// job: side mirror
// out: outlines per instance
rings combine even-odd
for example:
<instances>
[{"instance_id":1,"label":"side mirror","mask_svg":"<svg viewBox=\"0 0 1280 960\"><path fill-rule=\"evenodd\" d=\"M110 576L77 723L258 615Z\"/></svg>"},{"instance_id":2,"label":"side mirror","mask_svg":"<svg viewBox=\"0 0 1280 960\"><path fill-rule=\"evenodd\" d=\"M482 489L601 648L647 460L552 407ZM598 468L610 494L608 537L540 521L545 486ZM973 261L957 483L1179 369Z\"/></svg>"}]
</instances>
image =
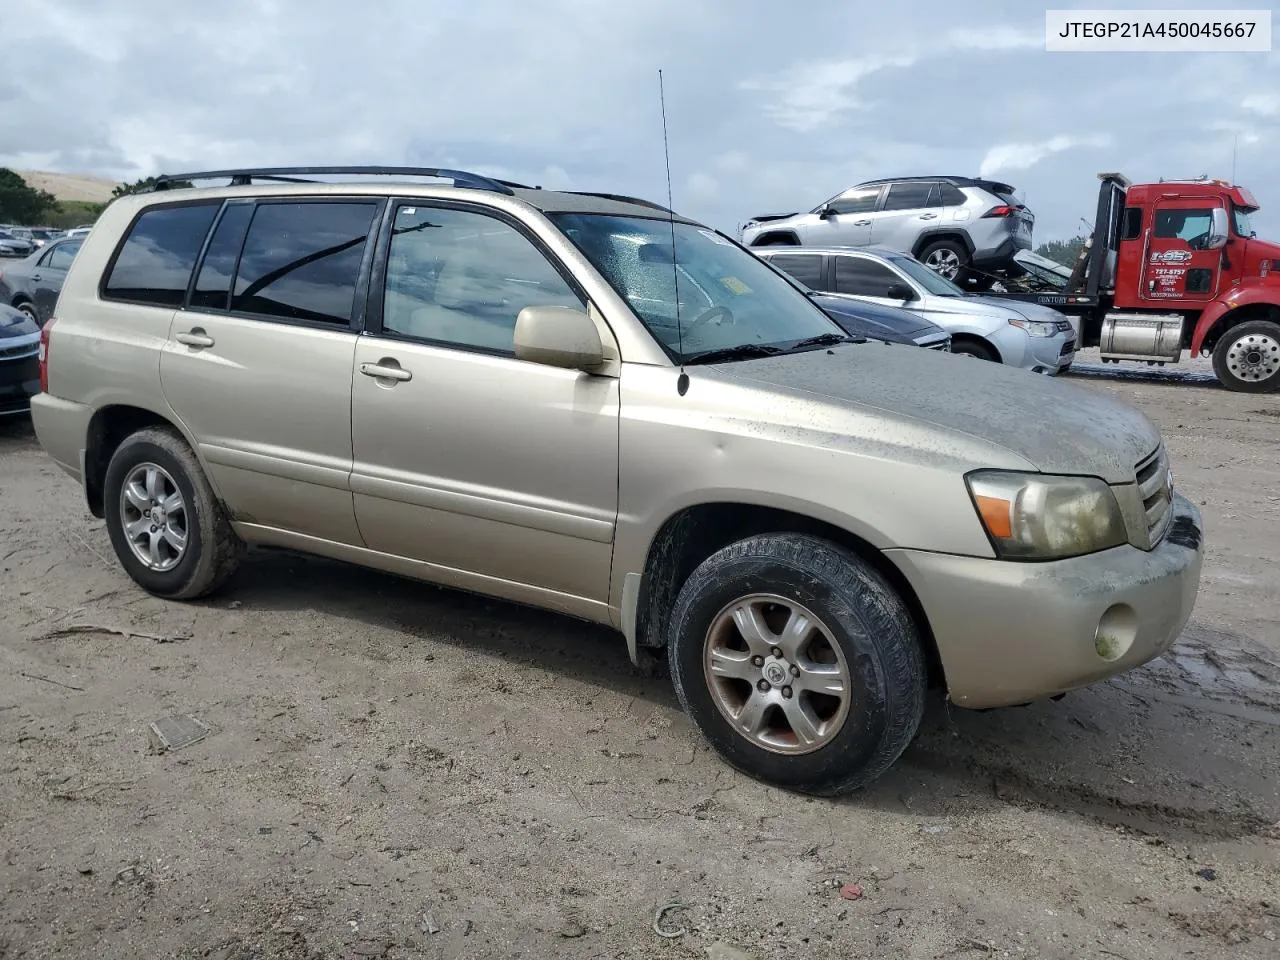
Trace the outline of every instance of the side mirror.
<instances>
[{"instance_id":1,"label":"side mirror","mask_svg":"<svg viewBox=\"0 0 1280 960\"><path fill-rule=\"evenodd\" d=\"M819 211L818 215L821 220L826 220L835 215L836 211L829 205L824 205Z\"/></svg>"},{"instance_id":2,"label":"side mirror","mask_svg":"<svg viewBox=\"0 0 1280 960\"><path fill-rule=\"evenodd\" d=\"M900 282L896 282L889 285L886 292L886 296L890 299L905 301L912 301L918 298L913 289L906 284Z\"/></svg>"},{"instance_id":3,"label":"side mirror","mask_svg":"<svg viewBox=\"0 0 1280 960\"><path fill-rule=\"evenodd\" d=\"M592 372L604 363L603 346L595 324L585 311L576 308L556 306L530 306L521 310L517 317L514 333L514 351L517 359L550 366Z\"/></svg>"},{"instance_id":4,"label":"side mirror","mask_svg":"<svg viewBox=\"0 0 1280 960\"><path fill-rule=\"evenodd\" d=\"M1205 242L1205 249L1212 250L1220 249L1225 246L1230 236L1229 225L1227 211L1221 207L1216 207L1211 210L1211 222L1208 236Z\"/></svg>"}]
</instances>

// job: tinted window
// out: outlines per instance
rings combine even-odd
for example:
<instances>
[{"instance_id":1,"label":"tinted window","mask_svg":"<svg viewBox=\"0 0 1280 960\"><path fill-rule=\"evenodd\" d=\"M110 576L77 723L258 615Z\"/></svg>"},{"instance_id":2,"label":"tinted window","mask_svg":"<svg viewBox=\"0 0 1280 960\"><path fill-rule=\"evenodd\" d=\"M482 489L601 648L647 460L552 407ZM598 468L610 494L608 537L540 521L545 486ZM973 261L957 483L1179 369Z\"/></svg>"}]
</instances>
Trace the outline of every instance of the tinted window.
<instances>
[{"instance_id":1,"label":"tinted window","mask_svg":"<svg viewBox=\"0 0 1280 960\"><path fill-rule=\"evenodd\" d=\"M821 255L784 254L769 258L769 262L794 278L801 283L813 290L823 290L826 286L824 281Z\"/></svg>"},{"instance_id":2,"label":"tinted window","mask_svg":"<svg viewBox=\"0 0 1280 960\"><path fill-rule=\"evenodd\" d=\"M883 210L900 210L915 209L942 205L936 182L902 182L892 184L889 189Z\"/></svg>"},{"instance_id":3,"label":"tinted window","mask_svg":"<svg viewBox=\"0 0 1280 960\"><path fill-rule=\"evenodd\" d=\"M254 211L254 205L241 203L227 206L216 227L203 261L191 299L191 307L197 309L227 309L232 279L248 225Z\"/></svg>"},{"instance_id":4,"label":"tinted window","mask_svg":"<svg viewBox=\"0 0 1280 960\"><path fill-rule=\"evenodd\" d=\"M78 240L55 245L43 262L52 269L68 270L71 265L83 242Z\"/></svg>"},{"instance_id":5,"label":"tinted window","mask_svg":"<svg viewBox=\"0 0 1280 960\"><path fill-rule=\"evenodd\" d=\"M838 256L835 260L835 289L840 293L879 297L886 297L889 285L905 283L895 273L879 263L862 257Z\"/></svg>"},{"instance_id":6,"label":"tinted window","mask_svg":"<svg viewBox=\"0 0 1280 960\"><path fill-rule=\"evenodd\" d=\"M583 302L539 249L515 228L499 219L478 213L405 204L397 208L389 252L383 314L383 332L426 340L511 354L517 315L526 306L548 305L584 308Z\"/></svg>"},{"instance_id":7,"label":"tinted window","mask_svg":"<svg viewBox=\"0 0 1280 960\"><path fill-rule=\"evenodd\" d=\"M940 192L942 204L946 206L957 206L962 205L967 202L966 195L953 184L940 184Z\"/></svg>"},{"instance_id":8,"label":"tinted window","mask_svg":"<svg viewBox=\"0 0 1280 960\"><path fill-rule=\"evenodd\" d=\"M1163 209L1156 212L1154 236L1160 238L1190 240L1209 233L1211 224L1211 209Z\"/></svg>"},{"instance_id":9,"label":"tinted window","mask_svg":"<svg viewBox=\"0 0 1280 960\"><path fill-rule=\"evenodd\" d=\"M250 224L234 286L231 310L289 319L329 323L346 326L350 322L360 267L377 206L375 202L326 202L266 203L258 206Z\"/></svg>"},{"instance_id":10,"label":"tinted window","mask_svg":"<svg viewBox=\"0 0 1280 960\"><path fill-rule=\"evenodd\" d=\"M164 207L147 210L137 220L119 251L106 281L104 292L107 298L176 307L183 301L195 262L218 207L217 201L178 207Z\"/></svg>"},{"instance_id":11,"label":"tinted window","mask_svg":"<svg viewBox=\"0 0 1280 960\"><path fill-rule=\"evenodd\" d=\"M874 210L881 191L880 186L853 189L831 202L828 206L834 213L841 214L868 212Z\"/></svg>"},{"instance_id":12,"label":"tinted window","mask_svg":"<svg viewBox=\"0 0 1280 960\"><path fill-rule=\"evenodd\" d=\"M1142 232L1143 210L1139 207L1125 208L1121 238L1123 240L1131 240L1139 238Z\"/></svg>"}]
</instances>

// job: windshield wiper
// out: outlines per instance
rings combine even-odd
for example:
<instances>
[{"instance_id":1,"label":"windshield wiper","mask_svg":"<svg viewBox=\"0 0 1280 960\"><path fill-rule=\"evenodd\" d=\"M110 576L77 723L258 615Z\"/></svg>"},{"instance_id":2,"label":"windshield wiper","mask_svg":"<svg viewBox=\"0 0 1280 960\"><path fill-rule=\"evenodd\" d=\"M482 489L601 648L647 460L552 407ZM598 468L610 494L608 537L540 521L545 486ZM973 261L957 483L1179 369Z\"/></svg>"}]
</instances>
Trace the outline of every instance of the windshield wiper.
<instances>
[{"instance_id":1,"label":"windshield wiper","mask_svg":"<svg viewBox=\"0 0 1280 960\"><path fill-rule=\"evenodd\" d=\"M788 353L808 347L831 345L838 343L865 343L869 341L866 337L843 334L827 333L798 341L789 348Z\"/></svg>"},{"instance_id":2,"label":"windshield wiper","mask_svg":"<svg viewBox=\"0 0 1280 960\"><path fill-rule=\"evenodd\" d=\"M705 351L688 355L687 361L693 363L704 363L727 362L757 358L774 355L784 352L780 347L762 344L743 344L735 346Z\"/></svg>"}]
</instances>

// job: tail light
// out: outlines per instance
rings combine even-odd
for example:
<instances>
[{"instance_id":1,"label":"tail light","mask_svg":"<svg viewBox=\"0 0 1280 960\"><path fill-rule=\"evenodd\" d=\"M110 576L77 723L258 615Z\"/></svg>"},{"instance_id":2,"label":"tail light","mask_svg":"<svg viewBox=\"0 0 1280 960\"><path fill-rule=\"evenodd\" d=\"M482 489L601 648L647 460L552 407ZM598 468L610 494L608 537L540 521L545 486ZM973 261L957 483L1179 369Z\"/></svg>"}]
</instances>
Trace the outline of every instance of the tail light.
<instances>
[{"instance_id":1,"label":"tail light","mask_svg":"<svg viewBox=\"0 0 1280 960\"><path fill-rule=\"evenodd\" d=\"M52 329L57 319L52 316L42 328L40 334L38 359L39 365L39 386L41 392L48 393L49 389L48 364Z\"/></svg>"},{"instance_id":2,"label":"tail light","mask_svg":"<svg viewBox=\"0 0 1280 960\"><path fill-rule=\"evenodd\" d=\"M1018 212L1021 208L1016 206L1008 205L1000 205L993 208L982 216L985 218L1002 218L1011 216Z\"/></svg>"}]
</instances>

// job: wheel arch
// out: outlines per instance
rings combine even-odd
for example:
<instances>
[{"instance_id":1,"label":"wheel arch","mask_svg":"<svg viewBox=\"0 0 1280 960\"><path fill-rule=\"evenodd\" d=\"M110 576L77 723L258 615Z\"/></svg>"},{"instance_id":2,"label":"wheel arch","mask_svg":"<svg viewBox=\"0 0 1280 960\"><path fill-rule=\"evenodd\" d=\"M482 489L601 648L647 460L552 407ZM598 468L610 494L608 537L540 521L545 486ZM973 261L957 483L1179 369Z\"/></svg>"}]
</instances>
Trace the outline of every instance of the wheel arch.
<instances>
[{"instance_id":1,"label":"wheel arch","mask_svg":"<svg viewBox=\"0 0 1280 960\"><path fill-rule=\"evenodd\" d=\"M208 476L208 472L196 444L176 420L150 409L130 404L116 403L103 406L94 412L86 431L83 481L86 499L91 513L100 520L104 515L103 489L107 468L111 458L124 440L137 431L150 427L168 428L178 434L193 452Z\"/></svg>"},{"instance_id":2,"label":"wheel arch","mask_svg":"<svg viewBox=\"0 0 1280 960\"><path fill-rule=\"evenodd\" d=\"M972 241L965 232L954 228L943 227L941 228L933 228L922 232L918 237L911 250L912 255L918 259L925 248L932 243L942 240L955 240L964 246L971 260L976 249Z\"/></svg>"},{"instance_id":3,"label":"wheel arch","mask_svg":"<svg viewBox=\"0 0 1280 960\"><path fill-rule=\"evenodd\" d=\"M775 246L802 246L796 230L785 229L767 231L754 238L751 243L750 247Z\"/></svg>"},{"instance_id":4,"label":"wheel arch","mask_svg":"<svg viewBox=\"0 0 1280 960\"><path fill-rule=\"evenodd\" d=\"M1232 306L1227 304L1214 304L1203 312L1197 322L1190 349L1193 357L1205 352L1212 353L1224 334L1233 327L1252 320L1265 320L1280 324L1280 305L1269 301L1257 300Z\"/></svg>"},{"instance_id":5,"label":"wheel arch","mask_svg":"<svg viewBox=\"0 0 1280 960\"><path fill-rule=\"evenodd\" d=\"M966 331L960 331L951 333L953 350L957 344L967 343L976 344L994 353L997 361L1003 364L1005 360L998 346L989 339L979 334Z\"/></svg>"},{"instance_id":6,"label":"wheel arch","mask_svg":"<svg viewBox=\"0 0 1280 960\"><path fill-rule=\"evenodd\" d=\"M669 614L684 582L697 566L722 547L747 537L767 533L797 533L820 537L848 549L875 569L894 587L908 608L923 644L931 683L943 681L942 664L929 619L913 587L891 559L866 538L842 526L794 510L739 501L719 500L685 506L675 511L660 526L650 542L636 596L632 637L635 648L652 651L665 646Z\"/></svg>"}]
</instances>

